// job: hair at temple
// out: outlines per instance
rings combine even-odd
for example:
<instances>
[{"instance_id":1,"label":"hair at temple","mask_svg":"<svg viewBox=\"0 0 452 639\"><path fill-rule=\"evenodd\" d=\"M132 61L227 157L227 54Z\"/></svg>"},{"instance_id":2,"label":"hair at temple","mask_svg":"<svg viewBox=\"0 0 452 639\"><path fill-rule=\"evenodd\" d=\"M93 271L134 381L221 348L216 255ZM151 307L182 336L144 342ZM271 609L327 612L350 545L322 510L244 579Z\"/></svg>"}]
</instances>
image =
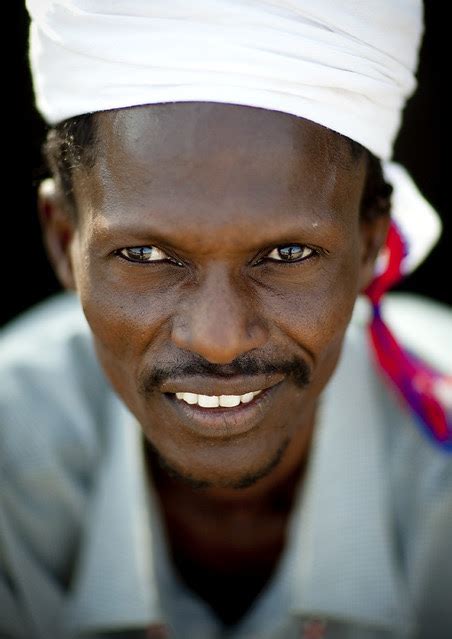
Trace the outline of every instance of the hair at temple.
<instances>
[{"instance_id":1,"label":"hair at temple","mask_svg":"<svg viewBox=\"0 0 452 639\"><path fill-rule=\"evenodd\" d=\"M46 140L43 146L43 154L52 175L57 180L62 191L66 198L70 213L76 217L76 207L73 193L72 172L79 166L89 168L94 166L96 159L96 141L95 114L92 113L68 119L48 131ZM352 160L357 161L365 154L367 158L367 173L366 182L361 203L361 216L366 220L390 213L392 187L385 181L380 160L364 147L357 142L343 135L349 146Z\"/></svg>"}]
</instances>

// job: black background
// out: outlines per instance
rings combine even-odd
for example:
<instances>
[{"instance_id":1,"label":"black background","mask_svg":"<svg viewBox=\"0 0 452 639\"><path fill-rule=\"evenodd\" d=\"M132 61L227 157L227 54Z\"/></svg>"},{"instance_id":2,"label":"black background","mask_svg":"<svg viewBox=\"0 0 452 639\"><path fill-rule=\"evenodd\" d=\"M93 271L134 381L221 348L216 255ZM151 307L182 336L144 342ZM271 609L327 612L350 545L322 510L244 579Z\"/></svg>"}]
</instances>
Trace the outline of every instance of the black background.
<instances>
[{"instance_id":1,"label":"black background","mask_svg":"<svg viewBox=\"0 0 452 639\"><path fill-rule=\"evenodd\" d=\"M3 24L10 43L5 54L4 104L6 113L3 119L4 133L2 153L5 167L3 174L1 265L2 275L0 323L4 323L15 315L59 289L43 251L36 213L36 185L45 174L40 155L40 146L45 133L45 128L34 108L27 62L27 36L28 24L26 12L22 1L8 2L7 17ZM440 3L428 1L425 8L426 30L421 52L418 74L419 88L409 102L405 111L404 122L395 147L394 158L406 166L422 192L442 216L444 227L442 239L426 262L398 288L422 294L452 305L451 267L449 257L452 245L452 225L451 206L446 201L442 180L443 166L440 155L444 135L441 120L440 78L447 62L440 53L440 22L444 17Z\"/></svg>"}]
</instances>

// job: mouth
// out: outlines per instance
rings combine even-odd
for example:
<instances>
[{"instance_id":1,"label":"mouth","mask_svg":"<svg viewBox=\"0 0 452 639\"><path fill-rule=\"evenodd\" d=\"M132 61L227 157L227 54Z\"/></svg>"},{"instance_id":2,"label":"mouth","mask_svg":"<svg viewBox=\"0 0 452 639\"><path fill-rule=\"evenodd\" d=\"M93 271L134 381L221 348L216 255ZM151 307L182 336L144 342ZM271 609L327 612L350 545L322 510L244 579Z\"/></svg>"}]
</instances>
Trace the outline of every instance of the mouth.
<instances>
[{"instance_id":1,"label":"mouth","mask_svg":"<svg viewBox=\"0 0 452 639\"><path fill-rule=\"evenodd\" d=\"M234 395L230 394L226 395L209 395L197 394L189 392L179 392L175 393L176 399L184 402L190 405L197 406L210 409L219 407L224 408L234 408L242 404L247 404L264 391L261 389L255 391L251 391L241 395Z\"/></svg>"},{"instance_id":2,"label":"mouth","mask_svg":"<svg viewBox=\"0 0 452 639\"><path fill-rule=\"evenodd\" d=\"M246 433L258 425L262 420L274 399L282 383L281 381L269 387L250 391L237 395L233 394L211 395L183 391L162 393L177 418L186 427L197 435L217 439L229 438Z\"/></svg>"}]
</instances>

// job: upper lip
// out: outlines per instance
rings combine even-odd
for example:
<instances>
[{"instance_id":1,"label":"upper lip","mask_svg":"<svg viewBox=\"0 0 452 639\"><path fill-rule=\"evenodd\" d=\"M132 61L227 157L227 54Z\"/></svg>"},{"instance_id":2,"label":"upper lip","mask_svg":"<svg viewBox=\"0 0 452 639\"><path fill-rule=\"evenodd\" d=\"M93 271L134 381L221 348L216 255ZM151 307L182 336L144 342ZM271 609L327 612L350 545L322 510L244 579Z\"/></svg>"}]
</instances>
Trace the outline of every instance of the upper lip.
<instances>
[{"instance_id":1,"label":"upper lip","mask_svg":"<svg viewBox=\"0 0 452 639\"><path fill-rule=\"evenodd\" d=\"M228 378L211 378L203 376L184 377L183 379L178 379L168 380L161 385L160 391L164 393L179 393L184 392L210 396L233 395L240 396L250 392L267 389L279 383L284 379L285 375L269 374L271 375L243 376L236 376Z\"/></svg>"}]
</instances>

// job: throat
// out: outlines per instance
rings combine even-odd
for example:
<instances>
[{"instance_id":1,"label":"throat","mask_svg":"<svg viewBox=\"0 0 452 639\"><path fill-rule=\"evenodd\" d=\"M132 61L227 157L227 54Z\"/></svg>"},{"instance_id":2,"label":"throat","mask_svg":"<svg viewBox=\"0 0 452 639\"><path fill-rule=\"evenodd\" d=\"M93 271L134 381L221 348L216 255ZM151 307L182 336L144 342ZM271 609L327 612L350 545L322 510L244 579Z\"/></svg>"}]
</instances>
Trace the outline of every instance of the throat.
<instances>
[{"instance_id":1,"label":"throat","mask_svg":"<svg viewBox=\"0 0 452 639\"><path fill-rule=\"evenodd\" d=\"M193 552L188 553L180 549L172 548L171 553L174 566L180 578L188 589L200 597L212 610L225 626L232 626L241 621L273 576L284 547L284 534L280 539L274 541L272 545L260 550L256 549L252 552L225 552L219 548L216 552L223 552L223 561L219 562L210 560L212 555L213 548L208 549L204 556L195 558Z\"/></svg>"},{"instance_id":2,"label":"throat","mask_svg":"<svg viewBox=\"0 0 452 639\"><path fill-rule=\"evenodd\" d=\"M224 511L213 509L209 512L190 507L175 498L167 499L160 495L167 542L173 565L181 580L187 588L200 597L214 612L224 625L231 626L239 622L271 580L286 545L287 531L292 509L292 497L276 498L266 509L253 511L246 507Z\"/></svg>"}]
</instances>

